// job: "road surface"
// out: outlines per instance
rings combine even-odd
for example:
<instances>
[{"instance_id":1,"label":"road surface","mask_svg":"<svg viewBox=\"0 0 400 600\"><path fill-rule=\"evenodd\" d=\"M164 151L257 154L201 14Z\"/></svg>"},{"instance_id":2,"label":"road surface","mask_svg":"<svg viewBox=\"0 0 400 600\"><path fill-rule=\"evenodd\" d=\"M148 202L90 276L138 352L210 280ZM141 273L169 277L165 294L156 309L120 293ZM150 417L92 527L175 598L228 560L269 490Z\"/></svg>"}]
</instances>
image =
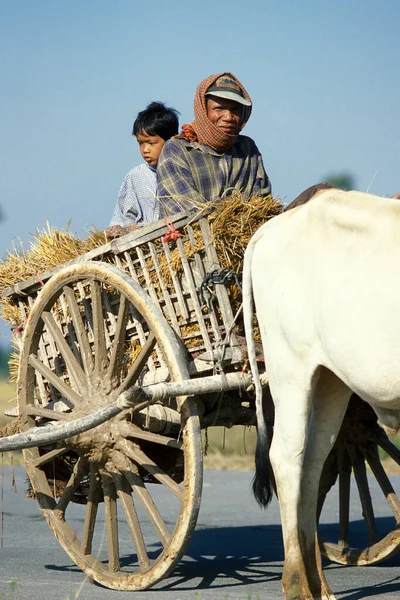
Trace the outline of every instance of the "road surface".
<instances>
[{"instance_id":1,"label":"road surface","mask_svg":"<svg viewBox=\"0 0 400 600\"><path fill-rule=\"evenodd\" d=\"M187 553L172 575L151 590L143 592L116 592L92 584L70 560L43 519L36 501L25 498L25 469L15 468L17 492L12 491L10 469L5 467L1 494L4 513L0 573L0 600L116 600L132 598L132 600L276 600L282 597L280 580L282 569L283 552L278 503L275 499L267 512L259 509L250 492L252 473L227 471L206 471L202 505L196 530ZM325 568L328 579L336 594L338 600L359 600L363 599L396 600L400 599L400 553L382 565L371 567L343 567L326 563ZM323 533L327 537L337 520L337 501L332 497L323 516ZM379 490L373 488L378 525L383 527L388 525L384 510L386 503ZM400 490L400 476L393 478L398 494ZM354 499L352 506L353 517L357 514L358 502Z\"/></svg>"}]
</instances>

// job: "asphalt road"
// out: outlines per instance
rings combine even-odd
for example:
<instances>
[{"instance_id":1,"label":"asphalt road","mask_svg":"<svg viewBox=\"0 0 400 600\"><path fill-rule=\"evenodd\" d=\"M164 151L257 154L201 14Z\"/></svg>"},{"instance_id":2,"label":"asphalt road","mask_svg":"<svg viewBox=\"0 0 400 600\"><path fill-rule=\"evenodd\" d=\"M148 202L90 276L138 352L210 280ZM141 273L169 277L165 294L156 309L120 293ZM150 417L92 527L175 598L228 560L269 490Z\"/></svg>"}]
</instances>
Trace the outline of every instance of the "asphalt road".
<instances>
[{"instance_id":1,"label":"asphalt road","mask_svg":"<svg viewBox=\"0 0 400 600\"><path fill-rule=\"evenodd\" d=\"M173 574L153 589L145 592L115 592L90 583L71 561L58 543L42 517L36 502L25 497L25 472L23 468L16 468L17 494L12 490L10 469L5 467L1 496L4 513L0 573L0 600L107 600L135 598L145 600L274 600L282 598L280 579L282 569L283 553L278 503L274 500L268 511L260 510L250 494L251 472L206 471L202 505L197 527L187 553ZM382 565L370 567L344 567L326 563L325 568L328 579L336 594L337 599L350 600L372 599L389 600L400 599L400 553ZM337 520L337 500L332 495L323 514L322 530L325 537L329 536ZM374 504L379 528L391 527L385 511L386 502L372 482ZM360 523L358 503L355 499L351 506L355 535L359 536L358 530ZM400 476L391 478L400 494Z\"/></svg>"}]
</instances>

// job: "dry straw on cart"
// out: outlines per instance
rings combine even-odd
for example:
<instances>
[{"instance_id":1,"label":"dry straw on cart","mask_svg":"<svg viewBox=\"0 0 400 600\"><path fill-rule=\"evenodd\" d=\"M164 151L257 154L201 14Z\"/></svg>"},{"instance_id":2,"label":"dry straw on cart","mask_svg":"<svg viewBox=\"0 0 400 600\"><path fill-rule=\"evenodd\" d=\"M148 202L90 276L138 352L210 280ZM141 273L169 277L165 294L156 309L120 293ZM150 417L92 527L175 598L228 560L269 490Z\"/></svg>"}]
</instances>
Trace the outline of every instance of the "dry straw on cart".
<instances>
[{"instance_id":1,"label":"dry straw on cart","mask_svg":"<svg viewBox=\"0 0 400 600\"><path fill-rule=\"evenodd\" d=\"M272 196L264 197L255 196L249 199L237 194L221 202L211 218L211 229L215 246L222 266L240 273L242 272L244 254L247 246L252 236L261 225L273 217L283 212L283 204Z\"/></svg>"}]
</instances>

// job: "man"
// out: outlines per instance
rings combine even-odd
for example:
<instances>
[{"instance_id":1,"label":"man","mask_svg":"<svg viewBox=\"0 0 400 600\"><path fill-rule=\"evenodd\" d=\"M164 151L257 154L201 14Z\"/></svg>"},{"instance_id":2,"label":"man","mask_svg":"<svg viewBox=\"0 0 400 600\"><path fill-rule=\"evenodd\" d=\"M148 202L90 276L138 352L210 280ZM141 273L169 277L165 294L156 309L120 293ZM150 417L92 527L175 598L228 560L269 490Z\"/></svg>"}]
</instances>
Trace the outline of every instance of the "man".
<instances>
[{"instance_id":1,"label":"man","mask_svg":"<svg viewBox=\"0 0 400 600\"><path fill-rule=\"evenodd\" d=\"M197 88L194 101L195 120L189 125L183 125L181 134L166 142L160 155L157 167L157 185L158 195L166 213L182 210L190 210L194 205L211 202L237 191L247 196L256 195L268 195L271 191L270 183L264 167L260 152L252 139L240 134L251 114L252 102L246 90L237 78L229 72L211 76L202 81Z\"/></svg>"}]
</instances>

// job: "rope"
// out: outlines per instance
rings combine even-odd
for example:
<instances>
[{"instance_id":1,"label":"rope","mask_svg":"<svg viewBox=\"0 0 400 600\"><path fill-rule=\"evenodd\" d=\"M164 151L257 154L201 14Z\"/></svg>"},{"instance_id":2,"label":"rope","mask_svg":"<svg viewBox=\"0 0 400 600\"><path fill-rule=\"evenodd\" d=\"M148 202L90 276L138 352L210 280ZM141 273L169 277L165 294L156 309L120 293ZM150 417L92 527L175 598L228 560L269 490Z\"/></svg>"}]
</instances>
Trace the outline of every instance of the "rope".
<instances>
[{"instance_id":1,"label":"rope","mask_svg":"<svg viewBox=\"0 0 400 600\"><path fill-rule=\"evenodd\" d=\"M182 234L176 229L175 228L173 224L170 216L166 216L164 219L164 223L169 230L163 237L162 239L163 243L166 243L171 240L176 240L181 237L182 237Z\"/></svg>"}]
</instances>

